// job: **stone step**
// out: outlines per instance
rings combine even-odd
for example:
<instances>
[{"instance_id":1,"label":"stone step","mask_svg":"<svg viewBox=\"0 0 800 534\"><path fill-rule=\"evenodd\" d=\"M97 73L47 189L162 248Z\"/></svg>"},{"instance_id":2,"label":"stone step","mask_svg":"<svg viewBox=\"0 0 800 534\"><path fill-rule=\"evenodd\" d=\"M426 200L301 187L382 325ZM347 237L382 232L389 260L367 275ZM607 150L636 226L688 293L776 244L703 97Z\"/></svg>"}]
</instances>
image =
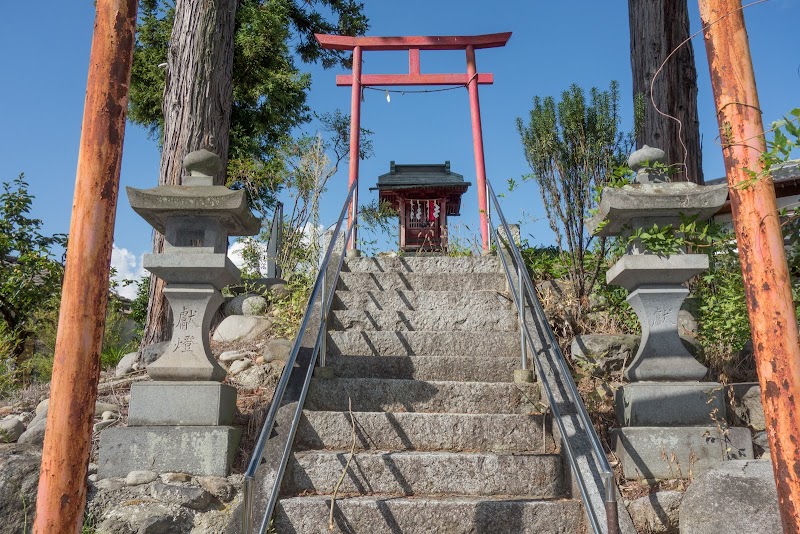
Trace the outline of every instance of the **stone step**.
<instances>
[{"instance_id":1,"label":"stone step","mask_svg":"<svg viewBox=\"0 0 800 534\"><path fill-rule=\"evenodd\" d=\"M353 534L497 534L502 533L525 534L574 534L586 531L583 509L578 501L561 499L547 500L523 498L459 497L356 497L336 499L333 518L334 530L330 532L328 525L331 497L323 494L304 497L284 498L278 502L274 518L275 532L299 534L327 534L331 532Z\"/></svg>"},{"instance_id":2,"label":"stone step","mask_svg":"<svg viewBox=\"0 0 800 534\"><path fill-rule=\"evenodd\" d=\"M327 365L333 369L335 376L342 378L386 378L435 381L496 382L513 382L513 370L521 368L520 357L492 357L491 362L471 356L349 356L337 355L327 357Z\"/></svg>"},{"instance_id":3,"label":"stone step","mask_svg":"<svg viewBox=\"0 0 800 534\"><path fill-rule=\"evenodd\" d=\"M405 256L392 258L378 258L366 257L346 259L342 271L347 272L401 272L408 273L412 272L428 274L457 273L497 273L502 272L502 268L497 257L449 257L445 256L433 257L415 257Z\"/></svg>"},{"instance_id":4,"label":"stone step","mask_svg":"<svg viewBox=\"0 0 800 534\"><path fill-rule=\"evenodd\" d=\"M346 331L346 332L328 332L328 354L336 355L405 356L423 355L430 356L469 356L488 360L485 364L490 365L494 357L516 357L520 355L519 334L514 332L464 332L430 331L394 332L384 331Z\"/></svg>"},{"instance_id":5,"label":"stone step","mask_svg":"<svg viewBox=\"0 0 800 534\"><path fill-rule=\"evenodd\" d=\"M562 497L564 493L562 458L555 454L461 453L439 452L362 452L355 454L339 489L341 495L368 495L379 494L402 495L440 495L523 496L531 498L551 498ZM324 451L303 451L293 453L283 480L282 493L287 496L313 492L319 494L331 494L340 479L350 452Z\"/></svg>"},{"instance_id":6,"label":"stone step","mask_svg":"<svg viewBox=\"0 0 800 534\"><path fill-rule=\"evenodd\" d=\"M394 310L439 310L443 309L456 310L510 310L514 308L512 299L510 295L500 291L429 291L381 290L354 291L336 290L332 305L333 310L363 310L367 311Z\"/></svg>"},{"instance_id":7,"label":"stone step","mask_svg":"<svg viewBox=\"0 0 800 534\"><path fill-rule=\"evenodd\" d=\"M547 418L542 414L527 415L505 414L469 414L353 412L356 428L357 445L358 450L394 450L513 452L552 452L555 448ZM352 422L349 412L327 412L305 410L295 438L294 446L303 449L320 449L349 450L352 445Z\"/></svg>"},{"instance_id":8,"label":"stone step","mask_svg":"<svg viewBox=\"0 0 800 534\"><path fill-rule=\"evenodd\" d=\"M330 328L341 331L346 330L416 331L422 330L459 331L518 331L518 314L511 310L493 311L460 309L462 310L442 309L440 310L408 311L374 311L340 310L332 313Z\"/></svg>"},{"instance_id":9,"label":"stone step","mask_svg":"<svg viewBox=\"0 0 800 534\"><path fill-rule=\"evenodd\" d=\"M307 410L348 411L348 399L352 399L352 410L362 412L410 412L528 414L541 412L539 388L537 384L529 384L437 381L431 382L414 380L333 378L329 379L313 379L304 406Z\"/></svg>"},{"instance_id":10,"label":"stone step","mask_svg":"<svg viewBox=\"0 0 800 534\"><path fill-rule=\"evenodd\" d=\"M506 291L506 279L503 273L463 273L441 274L407 273L386 273L342 272L336 290L390 290L394 289L405 290L468 291L485 290Z\"/></svg>"}]
</instances>

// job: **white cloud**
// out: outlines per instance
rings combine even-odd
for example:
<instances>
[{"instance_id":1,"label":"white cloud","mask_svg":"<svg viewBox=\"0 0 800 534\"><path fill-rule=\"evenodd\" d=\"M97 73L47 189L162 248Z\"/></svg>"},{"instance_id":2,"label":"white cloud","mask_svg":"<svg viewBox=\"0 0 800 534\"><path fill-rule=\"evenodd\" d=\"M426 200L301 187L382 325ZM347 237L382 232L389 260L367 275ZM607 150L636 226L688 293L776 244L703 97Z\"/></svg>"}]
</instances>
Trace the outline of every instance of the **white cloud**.
<instances>
[{"instance_id":1,"label":"white cloud","mask_svg":"<svg viewBox=\"0 0 800 534\"><path fill-rule=\"evenodd\" d=\"M112 250L111 267L117 270L113 280L118 283L117 292L122 296L126 298L132 299L136 297L137 283L125 285L121 282L125 280L133 280L137 282L147 274L142 266L142 255L137 256L125 248L119 248L114 244Z\"/></svg>"}]
</instances>

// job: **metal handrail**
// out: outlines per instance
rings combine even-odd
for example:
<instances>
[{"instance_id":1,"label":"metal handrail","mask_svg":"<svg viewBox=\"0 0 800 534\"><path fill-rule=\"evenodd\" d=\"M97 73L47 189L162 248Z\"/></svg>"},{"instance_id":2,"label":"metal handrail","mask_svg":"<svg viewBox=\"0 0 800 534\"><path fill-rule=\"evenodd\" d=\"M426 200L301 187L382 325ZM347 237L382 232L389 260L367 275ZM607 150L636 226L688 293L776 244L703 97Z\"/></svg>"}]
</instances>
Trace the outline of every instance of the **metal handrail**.
<instances>
[{"instance_id":1,"label":"metal handrail","mask_svg":"<svg viewBox=\"0 0 800 534\"><path fill-rule=\"evenodd\" d=\"M501 240L498 230L493 227L490 214L490 233L495 233L495 244L509 283L513 290L514 274L500 248L502 243L507 246L516 266L518 290L512 292L520 317L522 368L527 369L526 344L534 348L533 338L524 319L526 300L532 303L531 311L540 328L548 336L541 352L548 352L551 359L557 363L557 372L562 376L569 399L577 408L578 417L583 424L593 452L602 472L605 502L606 527L608 534L617 534L619 530L617 510L617 494L614 475L599 438L578 392L574 380L548 321L516 244L511 237L511 232L490 182L487 180L487 192L501 225L505 232L505 239ZM589 498L587 483L578 467L576 455L571 446L552 391L544 374L539 352L531 350L535 370L544 389L555 420L560 432L568 460L577 481L582 500L594 533L603 533L598 515Z\"/></svg>"},{"instance_id":2,"label":"metal handrail","mask_svg":"<svg viewBox=\"0 0 800 534\"><path fill-rule=\"evenodd\" d=\"M327 321L333 296L345 256L342 250L330 288L326 288L326 273L344 221L355 194L357 183L353 183L350 188L310 295L305 313L290 353L288 357L272 398L269 410L244 477L244 493L242 526L244 534L250 534L253 524L253 484L258 469L263 459L265 447L274 427L278 410L282 404L314 308L317 297L321 295L319 322L313 351L304 379L303 385L287 435L287 440L280 460L278 472L258 532L262 534L266 532L278 498L283 477L318 355L320 355L320 365L324 366L326 346ZM345 232L344 242L348 243L356 223L354 219Z\"/></svg>"}]
</instances>

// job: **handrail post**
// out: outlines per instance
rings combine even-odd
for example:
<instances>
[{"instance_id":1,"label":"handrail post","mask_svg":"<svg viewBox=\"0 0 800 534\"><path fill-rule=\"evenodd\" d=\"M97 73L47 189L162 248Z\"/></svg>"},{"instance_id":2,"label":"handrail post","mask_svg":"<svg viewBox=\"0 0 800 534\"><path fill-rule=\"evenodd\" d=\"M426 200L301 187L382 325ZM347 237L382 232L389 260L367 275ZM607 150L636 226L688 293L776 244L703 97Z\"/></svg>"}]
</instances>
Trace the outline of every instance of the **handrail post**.
<instances>
[{"instance_id":1,"label":"handrail post","mask_svg":"<svg viewBox=\"0 0 800 534\"><path fill-rule=\"evenodd\" d=\"M492 246L492 236L494 225L493 227L492 216L491 203L489 200L489 186L487 181L486 190L486 195L487 203L486 201L487 221L488 230L487 233L487 241L488 247L487 251L490 251Z\"/></svg>"},{"instance_id":2,"label":"handrail post","mask_svg":"<svg viewBox=\"0 0 800 534\"><path fill-rule=\"evenodd\" d=\"M605 503L607 522L607 534L619 534L620 530L619 526L619 522L617 502L616 489L613 470L608 472L604 473L605 497Z\"/></svg>"},{"instance_id":3,"label":"handrail post","mask_svg":"<svg viewBox=\"0 0 800 534\"><path fill-rule=\"evenodd\" d=\"M319 367L326 367L327 337L328 306L327 283L327 268L318 275L322 277L321 284L321 291L322 295L321 300L321 307L320 311L321 315L322 330L322 334L319 357Z\"/></svg>"},{"instance_id":4,"label":"handrail post","mask_svg":"<svg viewBox=\"0 0 800 534\"><path fill-rule=\"evenodd\" d=\"M524 304L524 292L523 269L523 265L520 263L517 270L518 280L518 309L520 337L521 357L521 370L527 370L527 346L525 337L524 320L525 305ZM511 238L507 235L507 239Z\"/></svg>"},{"instance_id":5,"label":"handrail post","mask_svg":"<svg viewBox=\"0 0 800 534\"><path fill-rule=\"evenodd\" d=\"M252 529L252 511L253 505L252 484L252 480L246 476L243 481L244 485L243 492L244 496L243 505L243 534L250 534Z\"/></svg>"}]
</instances>

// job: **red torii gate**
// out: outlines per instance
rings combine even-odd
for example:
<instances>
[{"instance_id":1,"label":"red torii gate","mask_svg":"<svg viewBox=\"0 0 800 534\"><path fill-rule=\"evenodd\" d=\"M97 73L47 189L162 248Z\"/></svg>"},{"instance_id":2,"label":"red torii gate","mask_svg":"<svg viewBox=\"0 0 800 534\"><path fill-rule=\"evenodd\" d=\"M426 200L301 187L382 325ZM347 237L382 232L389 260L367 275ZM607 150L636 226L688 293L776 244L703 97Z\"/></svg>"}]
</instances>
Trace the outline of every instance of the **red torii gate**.
<instances>
[{"instance_id":1,"label":"red torii gate","mask_svg":"<svg viewBox=\"0 0 800 534\"><path fill-rule=\"evenodd\" d=\"M334 35L314 34L323 49L353 50L352 75L337 75L336 86L352 86L351 107L349 186L358 181L359 161L360 108L362 87L379 86L462 85L468 88L469 95L480 217L480 227L483 251L487 253L489 246L487 206L486 176L478 88L478 84L493 84L493 74L477 73L475 58L475 49L505 46L512 32L471 36L413 36L391 37L355 37ZM467 74L421 74L420 69L420 50L466 50ZM362 51L392 51L407 50L409 54L409 74L367 74L362 76ZM348 229L357 218L358 197L356 188L351 210L348 217ZM347 246L348 250L355 248L357 229L353 228L351 239Z\"/></svg>"}]
</instances>

